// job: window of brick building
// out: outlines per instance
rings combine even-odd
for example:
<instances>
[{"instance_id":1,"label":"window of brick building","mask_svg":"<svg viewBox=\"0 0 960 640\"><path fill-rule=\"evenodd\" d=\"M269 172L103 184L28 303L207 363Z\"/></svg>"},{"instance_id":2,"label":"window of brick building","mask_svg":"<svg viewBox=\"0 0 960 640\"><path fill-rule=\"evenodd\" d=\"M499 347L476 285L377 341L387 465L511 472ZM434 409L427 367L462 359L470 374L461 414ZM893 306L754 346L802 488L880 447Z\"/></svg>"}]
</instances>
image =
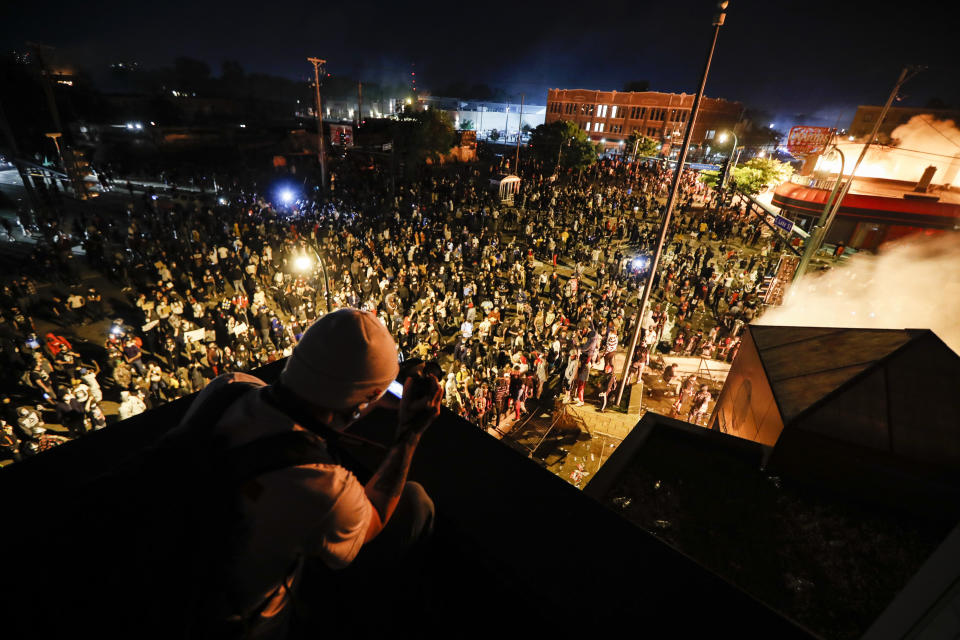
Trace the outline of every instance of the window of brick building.
<instances>
[{"instance_id":1,"label":"window of brick building","mask_svg":"<svg viewBox=\"0 0 960 640\"><path fill-rule=\"evenodd\" d=\"M591 122L586 122L585 125L585 130L587 131L591 131Z\"/></svg>"}]
</instances>

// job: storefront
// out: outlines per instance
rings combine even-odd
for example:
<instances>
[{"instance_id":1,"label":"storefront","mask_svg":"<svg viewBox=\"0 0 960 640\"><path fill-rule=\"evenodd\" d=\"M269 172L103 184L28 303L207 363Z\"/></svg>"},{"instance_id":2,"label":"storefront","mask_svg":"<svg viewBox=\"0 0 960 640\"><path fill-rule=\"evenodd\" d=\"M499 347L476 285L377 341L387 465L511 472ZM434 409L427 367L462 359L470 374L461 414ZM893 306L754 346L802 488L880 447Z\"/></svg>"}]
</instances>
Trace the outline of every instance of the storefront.
<instances>
[{"instance_id":1,"label":"storefront","mask_svg":"<svg viewBox=\"0 0 960 640\"><path fill-rule=\"evenodd\" d=\"M824 241L830 244L844 243L849 247L861 250L875 251L882 244L914 233L937 234L960 229L960 194L944 190L929 194L914 192L912 183L891 180L857 179L841 205ZM772 204L804 230L809 231L822 214L831 193L832 184L805 186L794 181L780 184L773 193Z\"/></svg>"}]
</instances>

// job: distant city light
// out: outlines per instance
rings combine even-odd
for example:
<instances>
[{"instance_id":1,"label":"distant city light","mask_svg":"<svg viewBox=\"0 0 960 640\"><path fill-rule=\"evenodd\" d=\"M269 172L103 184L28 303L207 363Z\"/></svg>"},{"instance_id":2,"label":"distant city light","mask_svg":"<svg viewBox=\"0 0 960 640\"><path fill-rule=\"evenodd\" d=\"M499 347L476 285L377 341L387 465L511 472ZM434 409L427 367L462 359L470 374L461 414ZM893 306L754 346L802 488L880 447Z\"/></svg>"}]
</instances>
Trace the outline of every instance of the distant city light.
<instances>
[{"instance_id":1,"label":"distant city light","mask_svg":"<svg viewBox=\"0 0 960 640\"><path fill-rule=\"evenodd\" d=\"M770 129L773 129L775 125L773 124L775 123L770 123L769 126Z\"/></svg>"},{"instance_id":2,"label":"distant city light","mask_svg":"<svg viewBox=\"0 0 960 640\"><path fill-rule=\"evenodd\" d=\"M218 200L219 204L222 205L226 205L227 203L227 202L226 198L222 197L219 197Z\"/></svg>"}]
</instances>

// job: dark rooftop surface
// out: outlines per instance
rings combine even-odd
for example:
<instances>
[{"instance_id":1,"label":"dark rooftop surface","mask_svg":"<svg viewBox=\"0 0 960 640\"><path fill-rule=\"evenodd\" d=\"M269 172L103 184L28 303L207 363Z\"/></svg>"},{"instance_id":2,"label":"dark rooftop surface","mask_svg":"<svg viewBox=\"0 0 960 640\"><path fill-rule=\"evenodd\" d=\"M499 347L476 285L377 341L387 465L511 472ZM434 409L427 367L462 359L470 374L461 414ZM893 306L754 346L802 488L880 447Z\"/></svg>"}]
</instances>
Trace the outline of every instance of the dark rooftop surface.
<instances>
[{"instance_id":1,"label":"dark rooftop surface","mask_svg":"<svg viewBox=\"0 0 960 640\"><path fill-rule=\"evenodd\" d=\"M763 469L765 451L762 445L649 413L585 490L636 524L819 635L829 638L860 638L955 526L955 520L939 521L894 511L882 506L842 499L832 492L811 488L791 479L774 476Z\"/></svg>"},{"instance_id":2,"label":"dark rooftop surface","mask_svg":"<svg viewBox=\"0 0 960 640\"><path fill-rule=\"evenodd\" d=\"M336 605L324 601L310 611L321 629L337 629L351 637L473 637L529 633L567 637L588 633L591 638L632 629L641 634L664 637L688 637L726 631L738 637L809 637L808 633L702 566L510 448L447 412L427 432L415 456L411 477L425 486L439 508L432 560L421 575L409 577L423 595L416 610L395 619L373 614L362 597L340 597ZM12 586L3 603L18 613L4 617L8 637L49 637L45 629L112 636L109 615L93 631L72 626L69 601L49 602L46 594L60 577L72 554L85 553L71 542L71 532L85 523L60 516L85 491L88 480L155 440L176 423L190 401L184 398L0 471L0 484L7 499L3 547L24 552L9 554L3 575ZM130 594L119 585L103 597L118 614L137 606L152 594ZM283 364L277 363L256 372L263 380L272 381ZM375 415L360 429L372 435L382 428ZM357 456L370 464L376 456L363 450ZM150 637L150 623L144 620L142 636ZM406 589L406 577L397 575L397 584Z\"/></svg>"},{"instance_id":3,"label":"dark rooftop surface","mask_svg":"<svg viewBox=\"0 0 960 640\"><path fill-rule=\"evenodd\" d=\"M912 333L902 330L790 327L751 325L751 331L780 410L783 421L787 423L814 403L832 392L878 361L894 352L912 339Z\"/></svg>"}]
</instances>

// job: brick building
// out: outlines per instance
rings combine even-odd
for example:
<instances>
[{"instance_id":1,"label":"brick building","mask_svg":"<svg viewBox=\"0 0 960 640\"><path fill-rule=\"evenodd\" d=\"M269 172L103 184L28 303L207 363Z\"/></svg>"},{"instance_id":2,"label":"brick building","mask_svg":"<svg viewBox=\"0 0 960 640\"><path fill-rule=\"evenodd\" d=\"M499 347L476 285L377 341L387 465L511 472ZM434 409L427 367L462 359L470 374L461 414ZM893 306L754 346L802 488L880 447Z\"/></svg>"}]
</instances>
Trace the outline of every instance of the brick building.
<instances>
[{"instance_id":1,"label":"brick building","mask_svg":"<svg viewBox=\"0 0 960 640\"><path fill-rule=\"evenodd\" d=\"M596 142L604 141L608 147L615 147L635 131L664 144L663 154L668 154L671 146L680 146L694 98L693 94L675 94L655 92L631 92L549 89L545 123L563 120L576 122ZM732 129L741 118L743 107L739 102L703 97L690 145L710 145L712 139L722 130Z\"/></svg>"}]
</instances>

